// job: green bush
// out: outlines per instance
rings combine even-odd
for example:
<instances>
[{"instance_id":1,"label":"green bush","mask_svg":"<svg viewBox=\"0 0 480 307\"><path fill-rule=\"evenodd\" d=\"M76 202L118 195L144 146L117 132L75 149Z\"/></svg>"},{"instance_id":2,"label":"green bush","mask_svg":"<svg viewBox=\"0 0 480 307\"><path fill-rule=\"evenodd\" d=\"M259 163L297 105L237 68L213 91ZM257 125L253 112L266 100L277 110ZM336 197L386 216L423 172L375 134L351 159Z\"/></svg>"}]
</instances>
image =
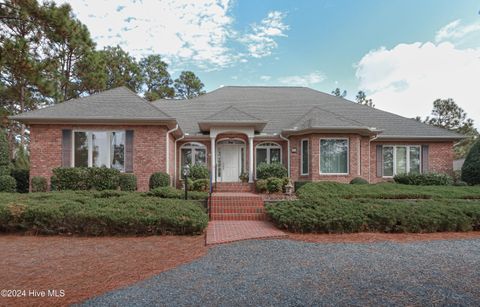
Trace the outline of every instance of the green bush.
<instances>
[{"instance_id":1,"label":"green bush","mask_svg":"<svg viewBox=\"0 0 480 307\"><path fill-rule=\"evenodd\" d=\"M270 164L263 162L258 165L257 170L257 178L260 179L267 179L272 177L279 178L283 178L288 176L288 173L286 168L280 163L270 163Z\"/></svg>"},{"instance_id":2,"label":"green bush","mask_svg":"<svg viewBox=\"0 0 480 307\"><path fill-rule=\"evenodd\" d=\"M146 195L150 196L163 198L180 199L184 199L185 192L182 190L176 189L172 187L159 187L148 192ZM187 193L188 197L188 199L193 200L204 200L208 198L208 192L203 192L191 191Z\"/></svg>"},{"instance_id":3,"label":"green bush","mask_svg":"<svg viewBox=\"0 0 480 307\"><path fill-rule=\"evenodd\" d=\"M284 180L280 178L279 178L272 177L267 179L267 189L269 193L271 193L282 192Z\"/></svg>"},{"instance_id":4,"label":"green bush","mask_svg":"<svg viewBox=\"0 0 480 307\"><path fill-rule=\"evenodd\" d=\"M160 172L156 172L151 175L149 181L149 186L151 190L160 187L168 187L170 184L170 176L166 173Z\"/></svg>"},{"instance_id":5,"label":"green bush","mask_svg":"<svg viewBox=\"0 0 480 307\"><path fill-rule=\"evenodd\" d=\"M201 234L207 225L208 217L204 210L196 202L174 199L163 199L156 197L150 197L140 193L113 191L85 192L68 191L68 192L20 194L0 194L0 232L25 232L43 234L67 234L99 236L104 235L142 235L175 234L182 235Z\"/></svg>"},{"instance_id":6,"label":"green bush","mask_svg":"<svg viewBox=\"0 0 480 307\"><path fill-rule=\"evenodd\" d=\"M119 186L122 191L136 191L137 187L137 178L134 174L126 173L122 173L119 177Z\"/></svg>"},{"instance_id":7,"label":"green bush","mask_svg":"<svg viewBox=\"0 0 480 307\"><path fill-rule=\"evenodd\" d=\"M350 184L368 184L370 183L366 180L360 177L357 177L353 178L350 182Z\"/></svg>"},{"instance_id":8,"label":"green bush","mask_svg":"<svg viewBox=\"0 0 480 307\"><path fill-rule=\"evenodd\" d=\"M50 190L52 191L56 191L60 190L58 188L58 180L56 176L54 175L53 174L50 178Z\"/></svg>"},{"instance_id":9,"label":"green bush","mask_svg":"<svg viewBox=\"0 0 480 307\"><path fill-rule=\"evenodd\" d=\"M294 190L297 191L306 184L312 182L310 181L295 181L294 184Z\"/></svg>"},{"instance_id":10,"label":"green bush","mask_svg":"<svg viewBox=\"0 0 480 307\"><path fill-rule=\"evenodd\" d=\"M194 181L201 179L209 179L209 173L208 169L205 165L201 164L198 164L194 165L190 165L190 174L189 178L190 178Z\"/></svg>"},{"instance_id":11,"label":"green bush","mask_svg":"<svg viewBox=\"0 0 480 307\"><path fill-rule=\"evenodd\" d=\"M434 173L427 173L425 174L401 174L394 176L394 181L397 183L411 185L452 185L453 181L452 177L446 174Z\"/></svg>"},{"instance_id":12,"label":"green bush","mask_svg":"<svg viewBox=\"0 0 480 307\"><path fill-rule=\"evenodd\" d=\"M471 185L480 184L480 139L478 139L471 148L465 159L465 161L462 167L461 175L461 179Z\"/></svg>"},{"instance_id":13,"label":"green bush","mask_svg":"<svg viewBox=\"0 0 480 307\"><path fill-rule=\"evenodd\" d=\"M268 188L267 187L267 180L265 179L258 179L256 182L256 191L260 193L264 193L267 192Z\"/></svg>"},{"instance_id":14,"label":"green bush","mask_svg":"<svg viewBox=\"0 0 480 307\"><path fill-rule=\"evenodd\" d=\"M6 135L5 129L1 129L0 132L0 176L10 176L11 164L9 156L9 147Z\"/></svg>"},{"instance_id":15,"label":"green bush","mask_svg":"<svg viewBox=\"0 0 480 307\"><path fill-rule=\"evenodd\" d=\"M194 181L193 180L192 189L193 191L197 191L204 192L208 191L208 190L210 183L209 179L198 179Z\"/></svg>"},{"instance_id":16,"label":"green bush","mask_svg":"<svg viewBox=\"0 0 480 307\"><path fill-rule=\"evenodd\" d=\"M465 182L460 180L456 181L452 184L455 186L467 186L469 185Z\"/></svg>"},{"instance_id":17,"label":"green bush","mask_svg":"<svg viewBox=\"0 0 480 307\"><path fill-rule=\"evenodd\" d=\"M119 181L120 171L116 169L103 167L92 167L88 169L88 179L91 190L92 189L100 191L105 190L110 190L117 189L119 185Z\"/></svg>"},{"instance_id":18,"label":"green bush","mask_svg":"<svg viewBox=\"0 0 480 307\"><path fill-rule=\"evenodd\" d=\"M39 176L36 176L32 178L31 182L32 188L32 192L46 192L48 188L47 179L43 177Z\"/></svg>"},{"instance_id":19,"label":"green bush","mask_svg":"<svg viewBox=\"0 0 480 307\"><path fill-rule=\"evenodd\" d=\"M54 184L55 190L61 191L62 190L88 190L90 187L90 181L88 168L80 167L62 167L53 169L53 173L55 180Z\"/></svg>"},{"instance_id":20,"label":"green bush","mask_svg":"<svg viewBox=\"0 0 480 307\"><path fill-rule=\"evenodd\" d=\"M3 175L1 176L0 177L0 192L16 192L16 183L15 178L9 175Z\"/></svg>"},{"instance_id":21,"label":"green bush","mask_svg":"<svg viewBox=\"0 0 480 307\"><path fill-rule=\"evenodd\" d=\"M17 192L22 193L28 193L29 191L29 170L27 169L23 169L15 168L11 170L11 176L15 178L16 182L17 190Z\"/></svg>"}]
</instances>

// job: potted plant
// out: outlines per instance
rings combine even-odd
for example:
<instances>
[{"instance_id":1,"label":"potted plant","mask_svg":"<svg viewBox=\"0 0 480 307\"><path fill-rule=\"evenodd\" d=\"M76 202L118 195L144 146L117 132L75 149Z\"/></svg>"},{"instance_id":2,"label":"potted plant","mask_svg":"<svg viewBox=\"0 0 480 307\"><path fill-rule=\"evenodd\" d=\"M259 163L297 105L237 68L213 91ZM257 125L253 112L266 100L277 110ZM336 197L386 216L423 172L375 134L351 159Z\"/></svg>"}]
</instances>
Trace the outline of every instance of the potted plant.
<instances>
[{"instance_id":1,"label":"potted plant","mask_svg":"<svg viewBox=\"0 0 480 307\"><path fill-rule=\"evenodd\" d=\"M244 172L242 172L239 177L240 180L244 183L248 182L249 178L249 177L248 173Z\"/></svg>"}]
</instances>

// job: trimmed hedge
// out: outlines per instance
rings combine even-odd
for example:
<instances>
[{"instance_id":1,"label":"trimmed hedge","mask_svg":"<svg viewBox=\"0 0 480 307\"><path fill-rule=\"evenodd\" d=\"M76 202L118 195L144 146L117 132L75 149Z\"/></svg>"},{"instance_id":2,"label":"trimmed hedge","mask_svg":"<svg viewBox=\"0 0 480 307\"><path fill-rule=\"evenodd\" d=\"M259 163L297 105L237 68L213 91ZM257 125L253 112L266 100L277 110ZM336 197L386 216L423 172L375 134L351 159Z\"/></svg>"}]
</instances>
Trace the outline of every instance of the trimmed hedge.
<instances>
[{"instance_id":1,"label":"trimmed hedge","mask_svg":"<svg viewBox=\"0 0 480 307\"><path fill-rule=\"evenodd\" d=\"M149 183L150 190L160 187L168 187L170 184L170 176L166 173L161 172L157 172L155 173L154 173L150 176Z\"/></svg>"},{"instance_id":2,"label":"trimmed hedge","mask_svg":"<svg viewBox=\"0 0 480 307\"><path fill-rule=\"evenodd\" d=\"M461 179L471 185L480 184L480 139L474 143L466 157L464 163L462 167L461 175Z\"/></svg>"},{"instance_id":3,"label":"trimmed hedge","mask_svg":"<svg viewBox=\"0 0 480 307\"><path fill-rule=\"evenodd\" d=\"M272 177L267 179L267 189L269 193L271 193L282 192L284 181L283 179L279 178Z\"/></svg>"},{"instance_id":4,"label":"trimmed hedge","mask_svg":"<svg viewBox=\"0 0 480 307\"><path fill-rule=\"evenodd\" d=\"M0 177L0 192L16 192L16 179L9 175L3 175L1 176Z\"/></svg>"},{"instance_id":5,"label":"trimmed hedge","mask_svg":"<svg viewBox=\"0 0 480 307\"><path fill-rule=\"evenodd\" d=\"M184 190L182 190L176 189L172 187L160 187L155 189L154 189L146 193L146 195L156 197L165 198L180 199L184 199L185 194ZM208 193L206 192L189 191L187 194L188 199L193 200L206 200L208 197Z\"/></svg>"},{"instance_id":6,"label":"trimmed hedge","mask_svg":"<svg viewBox=\"0 0 480 307\"><path fill-rule=\"evenodd\" d=\"M425 174L402 174L394 176L394 181L397 183L409 185L453 185L453 178L447 174L433 173L427 173Z\"/></svg>"},{"instance_id":7,"label":"trimmed hedge","mask_svg":"<svg viewBox=\"0 0 480 307\"><path fill-rule=\"evenodd\" d=\"M54 189L59 191L63 190L87 190L90 188L88 168L80 167L73 167L75 168L67 167L61 167L53 169L53 175L54 177L52 185L56 188Z\"/></svg>"},{"instance_id":8,"label":"trimmed hedge","mask_svg":"<svg viewBox=\"0 0 480 307\"><path fill-rule=\"evenodd\" d=\"M410 202L371 200L362 202L347 200L332 199L328 201L324 199L321 204L306 203L302 201L284 202L266 205L266 211L278 227L295 232L344 233L369 231L393 233L400 232L411 232L415 233L424 232L461 231L480 230L480 202L459 201L454 204L446 201L432 201Z\"/></svg>"},{"instance_id":9,"label":"trimmed hedge","mask_svg":"<svg viewBox=\"0 0 480 307\"><path fill-rule=\"evenodd\" d=\"M11 170L11 176L15 178L16 182L16 191L20 193L28 193L29 191L29 170L27 169L19 169L15 168Z\"/></svg>"},{"instance_id":10,"label":"trimmed hedge","mask_svg":"<svg viewBox=\"0 0 480 307\"><path fill-rule=\"evenodd\" d=\"M88 168L88 172L89 188L100 191L105 190L111 190L119 188L119 183L120 171L116 169L103 167L97 168L99 167L92 167Z\"/></svg>"},{"instance_id":11,"label":"trimmed hedge","mask_svg":"<svg viewBox=\"0 0 480 307\"><path fill-rule=\"evenodd\" d=\"M34 176L31 181L32 187L32 192L46 192L48 188L48 186L46 178L38 176Z\"/></svg>"},{"instance_id":12,"label":"trimmed hedge","mask_svg":"<svg viewBox=\"0 0 480 307\"><path fill-rule=\"evenodd\" d=\"M136 191L137 189L137 179L135 175L133 174L126 173L122 173L119 177L119 186L122 191Z\"/></svg>"},{"instance_id":13,"label":"trimmed hedge","mask_svg":"<svg viewBox=\"0 0 480 307\"><path fill-rule=\"evenodd\" d=\"M256 184L256 191L260 193L264 193L267 192L268 189L267 184L268 181L265 179L261 179L257 180L255 184Z\"/></svg>"},{"instance_id":14,"label":"trimmed hedge","mask_svg":"<svg viewBox=\"0 0 480 307\"><path fill-rule=\"evenodd\" d=\"M268 163L263 162L258 165L257 170L257 179L267 179L273 177L279 178L283 178L288 176L288 172L286 168L280 163L272 163L268 164Z\"/></svg>"},{"instance_id":15,"label":"trimmed hedge","mask_svg":"<svg viewBox=\"0 0 480 307\"><path fill-rule=\"evenodd\" d=\"M353 178L350 182L350 184L368 184L370 183L366 180L360 177L357 177Z\"/></svg>"},{"instance_id":16,"label":"trimmed hedge","mask_svg":"<svg viewBox=\"0 0 480 307\"><path fill-rule=\"evenodd\" d=\"M0 194L0 232L25 232L50 235L57 234L69 234L98 236L105 235L142 235L175 234L181 235L200 234L206 228L208 221L208 216L200 206L194 202L181 200L167 199L146 196L140 193L129 193L117 191L86 192L81 191L70 191L64 192L25 194Z\"/></svg>"},{"instance_id":17,"label":"trimmed hedge","mask_svg":"<svg viewBox=\"0 0 480 307\"><path fill-rule=\"evenodd\" d=\"M190 165L190 174L189 178L190 178L194 181L196 181L202 179L209 179L209 171L207 167L205 165L201 164L196 164L194 165Z\"/></svg>"},{"instance_id":18,"label":"trimmed hedge","mask_svg":"<svg viewBox=\"0 0 480 307\"><path fill-rule=\"evenodd\" d=\"M198 179L194 181L193 180L192 189L194 191L204 192L208 191L210 184L210 180L208 179Z\"/></svg>"}]
</instances>

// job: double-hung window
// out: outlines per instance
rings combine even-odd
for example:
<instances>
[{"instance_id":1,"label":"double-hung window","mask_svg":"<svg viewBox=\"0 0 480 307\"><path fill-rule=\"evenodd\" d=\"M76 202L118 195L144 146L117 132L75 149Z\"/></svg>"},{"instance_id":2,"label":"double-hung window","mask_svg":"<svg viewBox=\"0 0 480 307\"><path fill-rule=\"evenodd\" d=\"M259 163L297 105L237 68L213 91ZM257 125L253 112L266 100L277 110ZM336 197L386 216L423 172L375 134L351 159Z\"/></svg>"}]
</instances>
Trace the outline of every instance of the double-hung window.
<instances>
[{"instance_id":1,"label":"double-hung window","mask_svg":"<svg viewBox=\"0 0 480 307\"><path fill-rule=\"evenodd\" d=\"M344 175L348 174L349 170L348 166L349 148L349 144L348 139L320 139L320 174L335 175Z\"/></svg>"},{"instance_id":2,"label":"double-hung window","mask_svg":"<svg viewBox=\"0 0 480 307\"><path fill-rule=\"evenodd\" d=\"M281 146L275 143L269 142L266 143L262 143L256 146L256 162L257 168L260 163L281 163L282 159Z\"/></svg>"},{"instance_id":3,"label":"double-hung window","mask_svg":"<svg viewBox=\"0 0 480 307\"><path fill-rule=\"evenodd\" d=\"M308 175L309 173L309 143L308 139L303 139L301 142L301 175Z\"/></svg>"},{"instance_id":4,"label":"double-hung window","mask_svg":"<svg viewBox=\"0 0 480 307\"><path fill-rule=\"evenodd\" d=\"M125 131L74 131L73 134L74 139L73 144L73 167L101 167L114 168L124 172L125 166Z\"/></svg>"},{"instance_id":5,"label":"double-hung window","mask_svg":"<svg viewBox=\"0 0 480 307\"><path fill-rule=\"evenodd\" d=\"M417 173L421 173L421 147L418 145L383 145L383 177L392 177L398 174Z\"/></svg>"},{"instance_id":6,"label":"double-hung window","mask_svg":"<svg viewBox=\"0 0 480 307\"><path fill-rule=\"evenodd\" d=\"M199 164L206 165L206 148L203 144L197 143L186 143L188 144L184 144L181 148L181 164L182 168L186 165L194 165Z\"/></svg>"}]
</instances>

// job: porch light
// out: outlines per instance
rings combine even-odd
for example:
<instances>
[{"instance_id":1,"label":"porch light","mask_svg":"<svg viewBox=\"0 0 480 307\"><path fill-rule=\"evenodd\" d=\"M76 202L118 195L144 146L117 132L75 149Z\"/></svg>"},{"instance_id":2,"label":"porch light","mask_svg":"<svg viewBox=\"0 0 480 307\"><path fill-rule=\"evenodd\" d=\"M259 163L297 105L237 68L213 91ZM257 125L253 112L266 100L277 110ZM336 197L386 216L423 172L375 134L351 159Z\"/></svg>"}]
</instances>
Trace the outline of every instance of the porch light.
<instances>
[{"instance_id":1,"label":"porch light","mask_svg":"<svg viewBox=\"0 0 480 307\"><path fill-rule=\"evenodd\" d=\"M190 176L190 167L188 164L184 166L183 171L184 184L185 194L185 200L189 199L188 198L188 179L187 181L189 174Z\"/></svg>"}]
</instances>

